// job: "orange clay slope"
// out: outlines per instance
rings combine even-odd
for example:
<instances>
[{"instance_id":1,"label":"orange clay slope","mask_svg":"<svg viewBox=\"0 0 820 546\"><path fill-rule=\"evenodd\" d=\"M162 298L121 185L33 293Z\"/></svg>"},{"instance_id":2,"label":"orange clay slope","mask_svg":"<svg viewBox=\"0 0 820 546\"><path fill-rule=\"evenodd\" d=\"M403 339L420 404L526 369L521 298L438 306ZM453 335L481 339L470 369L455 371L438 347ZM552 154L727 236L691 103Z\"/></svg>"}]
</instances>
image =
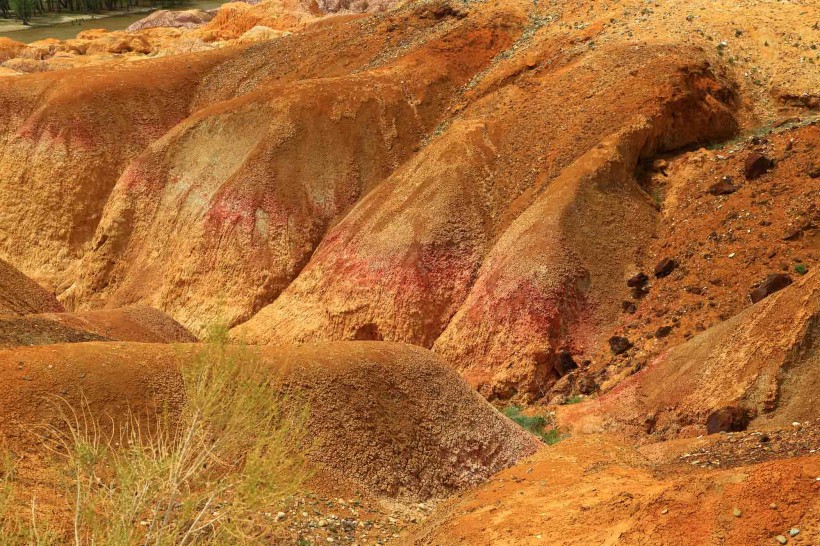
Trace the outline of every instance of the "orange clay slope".
<instances>
[{"instance_id":1,"label":"orange clay slope","mask_svg":"<svg viewBox=\"0 0 820 546\"><path fill-rule=\"evenodd\" d=\"M716 443L705 443L693 458L677 444L655 446L652 451L641 451L616 439L593 435L570 438L493 477L489 482L439 507L429 520L398 542L405 545L502 546L542 544L571 546L602 545L725 546L778 545L778 535L792 545L806 546L815 544L820 530L817 514L820 509L820 456L810 453L811 442L820 440L820 422L815 421L810 431L807 426L801 433L808 442L782 442L773 430L770 451L776 458L757 464L748 464L740 455L748 451L762 450L758 436L739 434ZM708 469L692 464L706 457L721 463ZM797 529L796 537L788 532Z\"/></svg>"}]
</instances>

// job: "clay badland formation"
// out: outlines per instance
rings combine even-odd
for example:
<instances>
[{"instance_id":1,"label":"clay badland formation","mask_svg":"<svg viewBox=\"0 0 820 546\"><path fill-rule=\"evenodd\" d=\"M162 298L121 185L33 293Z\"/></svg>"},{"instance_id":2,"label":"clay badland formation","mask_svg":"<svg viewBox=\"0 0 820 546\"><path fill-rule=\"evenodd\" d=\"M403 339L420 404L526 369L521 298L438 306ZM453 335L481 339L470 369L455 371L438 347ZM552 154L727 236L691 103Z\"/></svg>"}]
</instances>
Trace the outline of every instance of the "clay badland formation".
<instances>
[{"instance_id":1,"label":"clay badland formation","mask_svg":"<svg viewBox=\"0 0 820 546\"><path fill-rule=\"evenodd\" d=\"M311 440L301 450L312 477L287 497L255 511L265 530L248 539L286 544L817 544L820 540L820 352L820 279L815 271L820 250L820 7L813 0L670 1L353 1L267 0L225 4L216 11L157 12L124 31L85 31L72 40L26 43L0 38L0 370L4 383L0 444L15 462L10 512L50 520L56 543L81 541L72 494L38 430L57 430L66 423L55 399L119 430L133 417L165 416L174 429L195 401L185 369L214 323L228 323L230 347L248 346L264 372L288 387L285 402L310 408L301 429ZM542 423L542 442L496 410ZM156 518L142 513L127 525L149 537ZM240 502L229 490L220 507Z\"/></svg>"}]
</instances>

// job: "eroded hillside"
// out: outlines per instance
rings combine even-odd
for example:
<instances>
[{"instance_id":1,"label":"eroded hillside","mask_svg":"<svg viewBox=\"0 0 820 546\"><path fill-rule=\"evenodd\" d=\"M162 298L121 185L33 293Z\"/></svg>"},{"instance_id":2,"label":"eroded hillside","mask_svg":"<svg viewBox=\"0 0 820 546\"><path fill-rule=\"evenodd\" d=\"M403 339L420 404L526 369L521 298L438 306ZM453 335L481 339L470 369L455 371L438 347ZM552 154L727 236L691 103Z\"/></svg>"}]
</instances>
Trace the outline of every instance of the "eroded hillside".
<instances>
[{"instance_id":1,"label":"eroded hillside","mask_svg":"<svg viewBox=\"0 0 820 546\"><path fill-rule=\"evenodd\" d=\"M789 18L782 12L770 29L757 28L773 7L757 2L725 13L710 5L670 4L641 8L628 2L604 7L571 2L539 5L524 2L416 3L371 17L329 16L293 2L260 7L295 33L250 47L226 42L217 50L114 65L115 70L90 68L3 79L3 128L3 255L29 275L55 289L64 305L76 310L139 304L156 306L198 333L218 315L239 326L235 337L258 343L381 338L432 347L488 396L542 397L553 381L558 352L591 353L608 337L625 293L621 285L660 219L634 180L638 163L661 153L721 141L816 100L817 72L802 70L813 61L811 26L797 45L786 41ZM222 10L212 22L179 32L202 32L232 12ZM798 12L806 7L795 2L783 9Z\"/></svg>"},{"instance_id":2,"label":"eroded hillside","mask_svg":"<svg viewBox=\"0 0 820 546\"><path fill-rule=\"evenodd\" d=\"M397 2L266 0L225 4L215 12L158 12L123 32L86 31L73 40L20 43L0 38L0 346L4 373L20 384L5 406L4 439L25 454L21 468L33 491L54 491L58 477L37 480L43 464L18 433L54 416L38 400L48 393L88 400L94 413L121 415L127 406L185 413L180 353L164 345L204 338L215 323L227 323L233 343L264 346L260 357L317 407L306 428L327 444L307 456L320 472L311 485L326 496L363 496L362 512L391 508L365 527L357 504L343 500L348 519L334 519L303 495L274 519L288 540L359 542L403 540L421 544L708 544L814 543L817 492L818 276L820 205L820 8L813 0L667 1L424 0ZM538 444L480 398L535 415L550 413L561 443L535 454ZM688 465L682 454L698 450L727 455L725 463ZM62 523L70 520L62 494L45 493ZM759 435L778 439L763 458L752 456ZM733 458L728 443L752 447ZM18 402L38 410L19 414Z\"/></svg>"}]
</instances>

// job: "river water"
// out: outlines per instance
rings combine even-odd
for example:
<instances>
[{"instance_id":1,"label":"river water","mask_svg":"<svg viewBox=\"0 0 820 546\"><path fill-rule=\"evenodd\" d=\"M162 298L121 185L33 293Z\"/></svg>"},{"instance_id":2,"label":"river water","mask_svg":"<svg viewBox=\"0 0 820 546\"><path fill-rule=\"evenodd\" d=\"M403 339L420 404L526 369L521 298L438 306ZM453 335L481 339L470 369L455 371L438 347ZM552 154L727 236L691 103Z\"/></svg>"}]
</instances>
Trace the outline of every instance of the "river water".
<instances>
[{"instance_id":1,"label":"river water","mask_svg":"<svg viewBox=\"0 0 820 546\"><path fill-rule=\"evenodd\" d=\"M25 29L8 32L0 32L0 37L5 37L25 43L29 43L48 38L53 38L62 40L75 38L79 32L92 29L123 30L135 22L145 17L149 14L146 10L142 12L108 16L102 15L88 15L79 20L48 25L34 26ZM175 9L182 10L194 9L196 8L206 10L215 9L228 0L192 0ZM6 20L0 19L0 24Z\"/></svg>"}]
</instances>

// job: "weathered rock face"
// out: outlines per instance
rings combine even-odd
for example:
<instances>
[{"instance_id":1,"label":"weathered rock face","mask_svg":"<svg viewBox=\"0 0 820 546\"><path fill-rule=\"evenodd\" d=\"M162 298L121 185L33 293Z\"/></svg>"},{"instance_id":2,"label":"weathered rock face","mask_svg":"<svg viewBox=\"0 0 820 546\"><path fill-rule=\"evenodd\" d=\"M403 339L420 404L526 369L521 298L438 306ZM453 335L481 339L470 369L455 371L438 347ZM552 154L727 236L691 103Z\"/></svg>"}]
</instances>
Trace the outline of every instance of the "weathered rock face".
<instances>
[{"instance_id":1,"label":"weathered rock face","mask_svg":"<svg viewBox=\"0 0 820 546\"><path fill-rule=\"evenodd\" d=\"M158 60L150 67L134 65L112 71L104 68L85 68L67 77L55 72L0 80L0 158L0 255L31 277L47 286L56 287L73 274L72 268L85 250L99 223L104 206L120 173L127 163L154 141L190 114L189 105L202 78L221 58L218 53L189 59Z\"/></svg>"},{"instance_id":2,"label":"weathered rock face","mask_svg":"<svg viewBox=\"0 0 820 546\"><path fill-rule=\"evenodd\" d=\"M129 26L126 30L130 32L152 28L162 27L169 28L184 28L188 29L198 27L210 21L214 18L214 14L199 9L181 11L159 10L152 13L143 19Z\"/></svg>"},{"instance_id":3,"label":"weathered rock face","mask_svg":"<svg viewBox=\"0 0 820 546\"><path fill-rule=\"evenodd\" d=\"M501 415L433 354L421 348L384 343L339 343L298 348L262 349L260 357L297 392L305 396L310 410L308 425L314 443L308 456L314 463L343 478L357 482L373 494L408 501L417 501L446 496L475 484L531 454L541 445L535 438ZM80 404L81 396L91 415L105 416L103 426L110 426L110 419L124 419L129 411L149 418L155 411L176 415L184 403L184 388L177 366L186 351L197 351L196 345L180 349L165 345L87 343L0 350L0 378L4 383L13 381L20 386L0 399L0 442L31 453L33 445L17 442L31 427L60 421L57 409L47 398L60 392L68 403Z\"/></svg>"},{"instance_id":4,"label":"weathered rock face","mask_svg":"<svg viewBox=\"0 0 820 546\"><path fill-rule=\"evenodd\" d=\"M817 341L820 334L820 275L811 272L798 281L734 317L673 348L600 399L593 407L566 409L562 419L582 430L612 429L633 432L638 437L645 432L647 418L652 424L650 432L662 437L693 436L712 430L741 430L751 420L750 427L780 426L816 418L816 394L820 384L820 354Z\"/></svg>"},{"instance_id":5,"label":"weathered rock face","mask_svg":"<svg viewBox=\"0 0 820 546\"><path fill-rule=\"evenodd\" d=\"M165 135L128 166L111 193L90 250L84 257L78 282L62 297L71 305L84 308L102 305L116 307L141 302L167 311L198 332L221 313L231 325L245 320L272 300L297 276L331 225L414 153L425 134L433 131L454 94L511 39L501 28L476 28L476 21L454 19L444 22L424 22L415 30L421 34L436 24L443 35L419 50L370 71L268 84L246 94L203 109ZM267 60L266 50L256 50L236 60L236 64ZM372 36L357 40L376 55ZM510 15L500 21L515 22Z\"/></svg>"},{"instance_id":6,"label":"weathered rock face","mask_svg":"<svg viewBox=\"0 0 820 546\"><path fill-rule=\"evenodd\" d=\"M521 76L519 85L492 91L498 79L521 67L500 65L488 74L475 93L484 96L453 121L449 129L372 192L328 234L306 268L275 303L235 330L236 337L256 343L360 338L364 331L378 332L379 338L431 346L489 396L497 384L506 394L536 395L557 379L554 368L559 350L584 344L594 338L597 329L619 311L614 271L627 268L653 220L652 208L631 176L640 155L728 134L734 130L729 92L698 64L665 48L597 53L581 63L560 64ZM570 116L562 105L557 90L593 85L604 80L619 88L620 103L600 102ZM639 90L659 90L669 92L649 110ZM523 141L538 143L532 148L520 146ZM584 127L575 132L567 126Z\"/></svg>"}]
</instances>

